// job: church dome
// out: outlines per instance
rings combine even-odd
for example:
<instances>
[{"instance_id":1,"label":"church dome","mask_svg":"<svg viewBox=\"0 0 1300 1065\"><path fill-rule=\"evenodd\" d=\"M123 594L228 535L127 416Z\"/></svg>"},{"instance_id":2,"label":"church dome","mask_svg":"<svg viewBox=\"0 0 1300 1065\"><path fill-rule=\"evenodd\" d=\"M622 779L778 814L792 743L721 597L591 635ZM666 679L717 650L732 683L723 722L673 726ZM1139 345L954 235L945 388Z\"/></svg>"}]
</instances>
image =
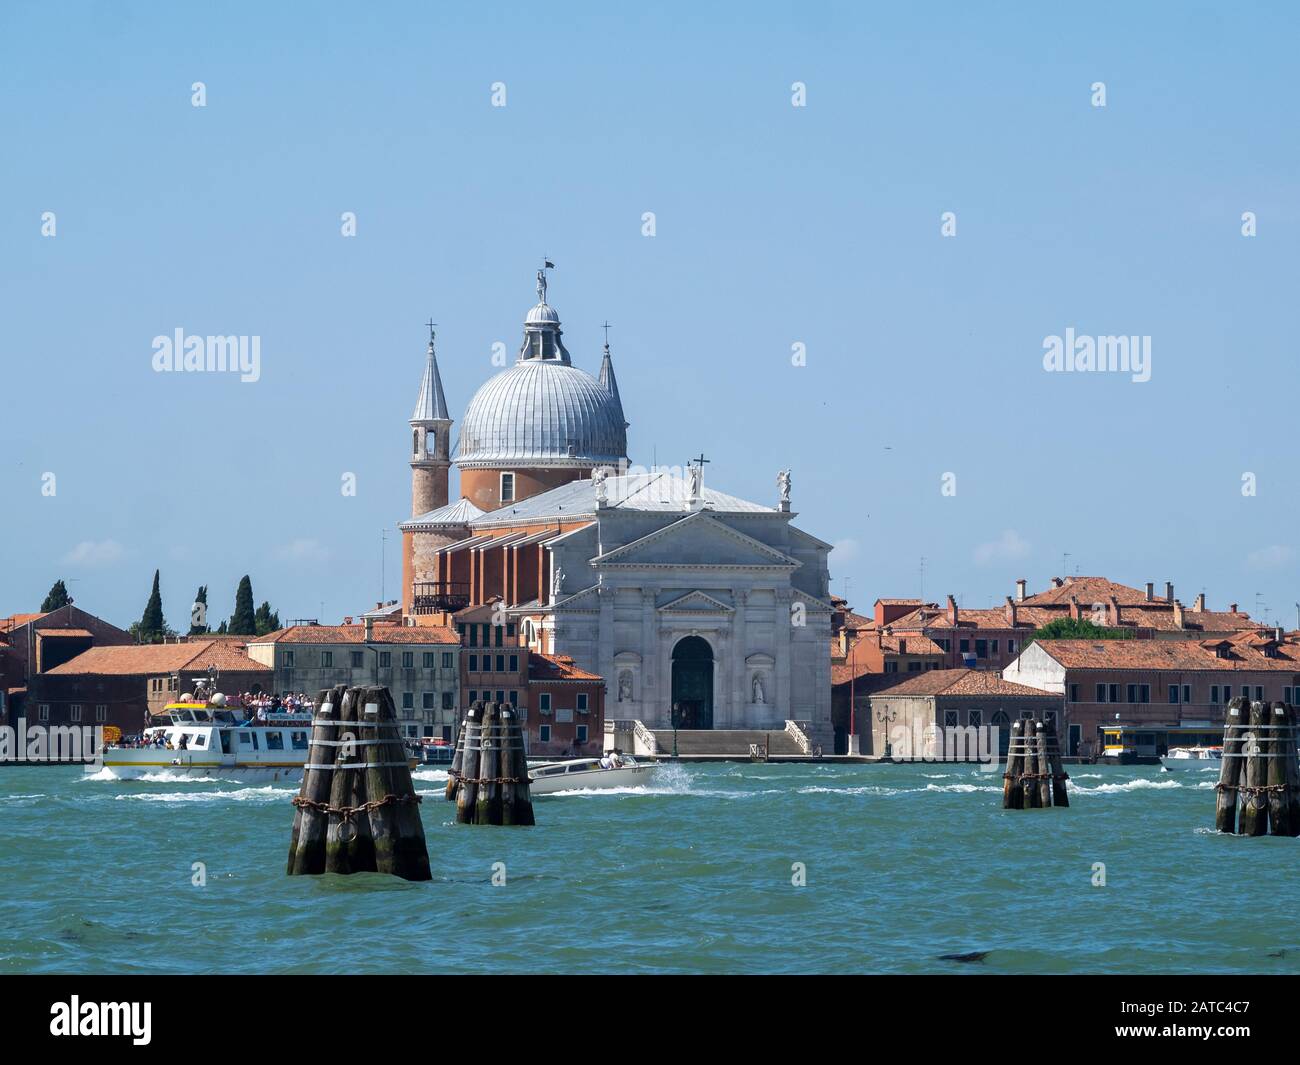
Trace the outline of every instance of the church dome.
<instances>
[{"instance_id":1,"label":"church dome","mask_svg":"<svg viewBox=\"0 0 1300 1065\"><path fill-rule=\"evenodd\" d=\"M626 428L619 394L573 364L563 343L558 313L545 302L545 278L539 271L539 303L529 311L525 320L523 344L516 365L487 381L473 397L462 419L456 464L459 468L544 467L577 468L617 464L626 457Z\"/></svg>"}]
</instances>

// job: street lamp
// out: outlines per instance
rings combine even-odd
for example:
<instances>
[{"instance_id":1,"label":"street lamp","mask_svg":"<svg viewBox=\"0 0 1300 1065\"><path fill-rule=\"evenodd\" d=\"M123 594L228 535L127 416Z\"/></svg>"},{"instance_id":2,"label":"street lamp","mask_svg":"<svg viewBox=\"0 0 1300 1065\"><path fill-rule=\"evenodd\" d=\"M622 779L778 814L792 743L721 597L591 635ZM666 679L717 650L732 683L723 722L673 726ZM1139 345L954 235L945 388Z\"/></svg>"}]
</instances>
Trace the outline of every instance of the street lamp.
<instances>
[{"instance_id":1,"label":"street lamp","mask_svg":"<svg viewBox=\"0 0 1300 1065\"><path fill-rule=\"evenodd\" d=\"M892 745L888 737L889 735L888 725L893 723L897 718L897 710L891 707L889 710L883 709L876 711L876 720L885 725L884 759L892 759Z\"/></svg>"},{"instance_id":2,"label":"street lamp","mask_svg":"<svg viewBox=\"0 0 1300 1065\"><path fill-rule=\"evenodd\" d=\"M850 647L849 655L850 677L850 725L846 752L848 756L857 756L860 752L859 738L856 733L856 718L855 681L856 677L855 660L857 641L853 641Z\"/></svg>"},{"instance_id":3,"label":"street lamp","mask_svg":"<svg viewBox=\"0 0 1300 1065\"><path fill-rule=\"evenodd\" d=\"M675 760L679 757L677 736L680 717L680 703L673 703L670 717L673 731L673 752L672 756Z\"/></svg>"}]
</instances>

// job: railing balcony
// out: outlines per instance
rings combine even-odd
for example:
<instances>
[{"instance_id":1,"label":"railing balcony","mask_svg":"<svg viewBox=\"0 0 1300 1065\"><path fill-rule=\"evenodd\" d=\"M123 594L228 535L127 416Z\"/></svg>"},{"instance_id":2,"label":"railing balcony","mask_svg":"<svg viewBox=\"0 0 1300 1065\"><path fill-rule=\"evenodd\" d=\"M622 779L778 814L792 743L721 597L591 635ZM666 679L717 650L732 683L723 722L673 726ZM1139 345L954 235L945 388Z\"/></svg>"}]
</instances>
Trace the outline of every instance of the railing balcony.
<instances>
[{"instance_id":1,"label":"railing balcony","mask_svg":"<svg viewBox=\"0 0 1300 1065\"><path fill-rule=\"evenodd\" d=\"M462 609L470 604L470 586L468 582L414 582L412 588L412 613L419 615L440 612L452 612Z\"/></svg>"}]
</instances>

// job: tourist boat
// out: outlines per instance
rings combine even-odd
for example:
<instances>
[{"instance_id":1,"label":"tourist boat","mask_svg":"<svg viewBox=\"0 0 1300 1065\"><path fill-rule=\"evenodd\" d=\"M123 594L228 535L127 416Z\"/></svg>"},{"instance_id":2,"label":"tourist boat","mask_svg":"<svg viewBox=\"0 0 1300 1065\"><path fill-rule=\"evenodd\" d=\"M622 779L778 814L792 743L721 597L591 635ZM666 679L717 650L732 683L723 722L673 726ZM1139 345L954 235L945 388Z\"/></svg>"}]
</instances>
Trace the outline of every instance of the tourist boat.
<instances>
[{"instance_id":1,"label":"tourist boat","mask_svg":"<svg viewBox=\"0 0 1300 1065\"><path fill-rule=\"evenodd\" d=\"M424 765L449 765L453 761L454 747L447 741L443 739L424 738L408 745L408 749L417 763Z\"/></svg>"},{"instance_id":2,"label":"tourist boat","mask_svg":"<svg viewBox=\"0 0 1300 1065\"><path fill-rule=\"evenodd\" d=\"M645 785L659 766L658 762L639 763L627 755L620 755L618 767L604 768L599 758L586 758L534 764L529 767L530 793L534 796L570 790L621 788Z\"/></svg>"},{"instance_id":3,"label":"tourist boat","mask_svg":"<svg viewBox=\"0 0 1300 1065\"><path fill-rule=\"evenodd\" d=\"M87 765L87 773L105 772L117 779L129 780L160 773L196 778L217 777L249 782L299 781L308 755L312 710L269 713L255 722L245 721L242 706L238 712L227 707L225 697L218 692L209 698L187 697L163 707L167 723L146 728L137 744L110 743L102 750L102 762Z\"/></svg>"},{"instance_id":4,"label":"tourist boat","mask_svg":"<svg viewBox=\"0 0 1300 1065\"><path fill-rule=\"evenodd\" d=\"M1165 771L1195 770L1217 768L1221 763L1223 753L1222 746L1189 746L1169 748L1168 752L1159 759Z\"/></svg>"}]
</instances>

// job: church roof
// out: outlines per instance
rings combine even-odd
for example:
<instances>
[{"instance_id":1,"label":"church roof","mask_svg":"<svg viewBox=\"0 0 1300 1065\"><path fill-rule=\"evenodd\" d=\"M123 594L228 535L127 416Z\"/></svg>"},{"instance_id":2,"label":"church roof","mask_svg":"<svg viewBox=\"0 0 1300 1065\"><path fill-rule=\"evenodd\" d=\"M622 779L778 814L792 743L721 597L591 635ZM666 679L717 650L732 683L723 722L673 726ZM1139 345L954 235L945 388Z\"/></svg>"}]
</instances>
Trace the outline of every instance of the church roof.
<instances>
[{"instance_id":1,"label":"church roof","mask_svg":"<svg viewBox=\"0 0 1300 1065\"><path fill-rule=\"evenodd\" d=\"M416 526L431 525L467 525L484 514L484 511L468 499L463 498L402 523L398 527L405 529Z\"/></svg>"},{"instance_id":2,"label":"church roof","mask_svg":"<svg viewBox=\"0 0 1300 1065\"><path fill-rule=\"evenodd\" d=\"M419 395L410 422L433 421L451 421L436 359L434 339L431 333L427 351L425 372L421 381Z\"/></svg>"},{"instance_id":3,"label":"church roof","mask_svg":"<svg viewBox=\"0 0 1300 1065\"><path fill-rule=\"evenodd\" d=\"M607 496L606 509L685 513L689 511L690 487L686 479L665 471L607 476L604 482ZM525 521L563 519L596 515L596 483L590 479L579 479L489 513L475 525L491 523L513 524ZM702 509L718 513L776 514L771 508L706 487L701 488Z\"/></svg>"}]
</instances>

